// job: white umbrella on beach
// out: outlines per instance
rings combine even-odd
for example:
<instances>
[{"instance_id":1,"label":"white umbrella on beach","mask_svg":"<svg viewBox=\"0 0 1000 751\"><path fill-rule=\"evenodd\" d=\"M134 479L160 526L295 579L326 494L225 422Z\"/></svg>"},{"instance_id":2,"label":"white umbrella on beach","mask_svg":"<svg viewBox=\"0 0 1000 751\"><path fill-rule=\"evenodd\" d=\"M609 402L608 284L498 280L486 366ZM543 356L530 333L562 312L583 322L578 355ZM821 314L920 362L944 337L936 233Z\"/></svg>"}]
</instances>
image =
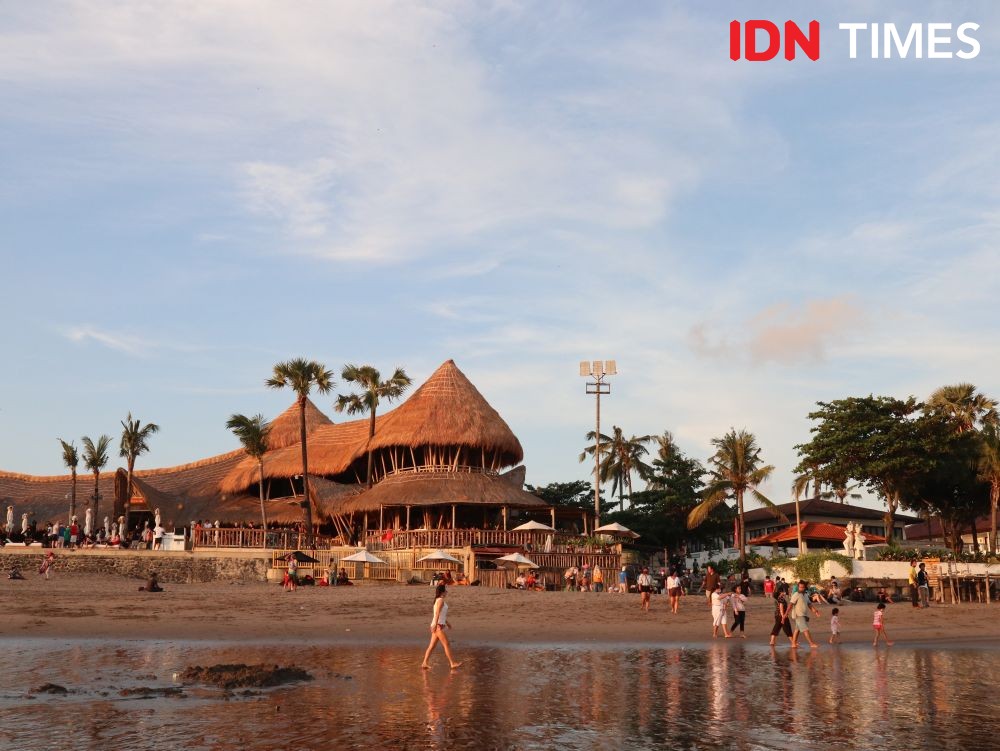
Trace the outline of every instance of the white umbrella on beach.
<instances>
[{"instance_id":1,"label":"white umbrella on beach","mask_svg":"<svg viewBox=\"0 0 1000 751\"><path fill-rule=\"evenodd\" d=\"M24 536L28 533L29 525L29 518L27 513L23 513L21 521L21 532Z\"/></svg>"},{"instance_id":2,"label":"white umbrella on beach","mask_svg":"<svg viewBox=\"0 0 1000 751\"><path fill-rule=\"evenodd\" d=\"M446 561L460 564L464 563L459 559L458 559L444 551L439 549L433 551L429 554L417 559L417 562L432 561Z\"/></svg>"},{"instance_id":3,"label":"white umbrella on beach","mask_svg":"<svg viewBox=\"0 0 1000 751\"><path fill-rule=\"evenodd\" d=\"M12 505L8 505L6 512L6 528L8 535L13 528L14 520L14 508Z\"/></svg>"},{"instance_id":4,"label":"white umbrella on beach","mask_svg":"<svg viewBox=\"0 0 1000 751\"><path fill-rule=\"evenodd\" d=\"M614 522L615 523L606 524L593 530L594 534L606 534L616 536L629 537L634 539L640 536L620 523Z\"/></svg>"},{"instance_id":5,"label":"white umbrella on beach","mask_svg":"<svg viewBox=\"0 0 1000 751\"><path fill-rule=\"evenodd\" d=\"M89 537L92 533L93 529L93 510L87 507L85 515L84 530L84 535Z\"/></svg>"},{"instance_id":6,"label":"white umbrella on beach","mask_svg":"<svg viewBox=\"0 0 1000 751\"><path fill-rule=\"evenodd\" d=\"M365 549L362 549L353 554L340 559L340 563L348 562L367 563L386 564L386 561L384 561L375 556Z\"/></svg>"},{"instance_id":7,"label":"white umbrella on beach","mask_svg":"<svg viewBox=\"0 0 1000 751\"><path fill-rule=\"evenodd\" d=\"M516 568L538 568L539 565L519 553L513 553L511 554L497 558L496 562L502 562L511 564Z\"/></svg>"},{"instance_id":8,"label":"white umbrella on beach","mask_svg":"<svg viewBox=\"0 0 1000 751\"><path fill-rule=\"evenodd\" d=\"M530 521L512 529L511 531L518 532L524 531L555 532L554 528L545 524L535 521Z\"/></svg>"},{"instance_id":9,"label":"white umbrella on beach","mask_svg":"<svg viewBox=\"0 0 1000 751\"><path fill-rule=\"evenodd\" d=\"M105 515L104 520L104 525L105 535L110 538L111 532L111 527L109 517Z\"/></svg>"}]
</instances>

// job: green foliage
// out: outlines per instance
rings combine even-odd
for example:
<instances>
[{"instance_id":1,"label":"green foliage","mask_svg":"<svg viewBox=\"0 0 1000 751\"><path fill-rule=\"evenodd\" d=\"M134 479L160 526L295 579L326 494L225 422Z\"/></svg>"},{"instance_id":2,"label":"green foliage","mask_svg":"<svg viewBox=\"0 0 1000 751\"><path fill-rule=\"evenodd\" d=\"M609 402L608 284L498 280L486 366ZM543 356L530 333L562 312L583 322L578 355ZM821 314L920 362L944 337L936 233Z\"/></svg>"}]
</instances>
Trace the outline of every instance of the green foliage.
<instances>
[{"instance_id":1,"label":"green foliage","mask_svg":"<svg viewBox=\"0 0 1000 751\"><path fill-rule=\"evenodd\" d=\"M587 511L592 511L594 507L594 490L592 484L583 480L563 483L557 482L541 486L524 485L527 491L537 496L550 505ZM602 517L614 507L614 503L606 501L602 492L600 504Z\"/></svg>"},{"instance_id":2,"label":"green foliage","mask_svg":"<svg viewBox=\"0 0 1000 751\"><path fill-rule=\"evenodd\" d=\"M965 552L958 554L945 548L885 548L878 552L878 561L909 561L913 559L921 560L925 558L936 558L965 563L1000 563L1000 558L986 551L974 552Z\"/></svg>"},{"instance_id":3,"label":"green foliage","mask_svg":"<svg viewBox=\"0 0 1000 751\"><path fill-rule=\"evenodd\" d=\"M819 582L820 574L823 563L830 561L838 563L847 571L848 575L853 573L853 559L843 554L830 551L819 551L814 553L806 553L794 559L782 556L771 558L764 567L770 573L777 568L792 569L795 579L802 579L809 582Z\"/></svg>"},{"instance_id":4,"label":"green foliage","mask_svg":"<svg viewBox=\"0 0 1000 751\"><path fill-rule=\"evenodd\" d=\"M272 426L260 413L251 417L241 414L232 414L225 426L236 435L247 454L260 461L268 450L268 437Z\"/></svg>"},{"instance_id":5,"label":"green foliage","mask_svg":"<svg viewBox=\"0 0 1000 751\"><path fill-rule=\"evenodd\" d=\"M612 481L611 497L617 492L619 499L619 508L624 509L624 495L632 496L632 476L637 473L641 479L649 480L654 470L645 460L648 450L645 445L654 439L651 435L625 437L623 430L618 426L613 426L612 436L589 431L586 437L589 444L578 457L581 463L589 458L593 459L595 452L599 453L599 474L601 482Z\"/></svg>"}]
</instances>

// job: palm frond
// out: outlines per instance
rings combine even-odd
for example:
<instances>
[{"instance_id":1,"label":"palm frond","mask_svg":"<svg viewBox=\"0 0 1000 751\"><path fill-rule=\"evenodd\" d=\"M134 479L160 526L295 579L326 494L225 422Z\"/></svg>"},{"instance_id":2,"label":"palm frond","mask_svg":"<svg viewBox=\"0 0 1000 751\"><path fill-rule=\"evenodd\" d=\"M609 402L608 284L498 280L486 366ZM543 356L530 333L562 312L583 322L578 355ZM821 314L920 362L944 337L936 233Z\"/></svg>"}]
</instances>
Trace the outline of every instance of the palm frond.
<instances>
[{"instance_id":1,"label":"palm frond","mask_svg":"<svg viewBox=\"0 0 1000 751\"><path fill-rule=\"evenodd\" d=\"M707 498L690 511L686 521L687 529L693 529L701 525L710 515L723 501L724 496L712 498Z\"/></svg>"}]
</instances>

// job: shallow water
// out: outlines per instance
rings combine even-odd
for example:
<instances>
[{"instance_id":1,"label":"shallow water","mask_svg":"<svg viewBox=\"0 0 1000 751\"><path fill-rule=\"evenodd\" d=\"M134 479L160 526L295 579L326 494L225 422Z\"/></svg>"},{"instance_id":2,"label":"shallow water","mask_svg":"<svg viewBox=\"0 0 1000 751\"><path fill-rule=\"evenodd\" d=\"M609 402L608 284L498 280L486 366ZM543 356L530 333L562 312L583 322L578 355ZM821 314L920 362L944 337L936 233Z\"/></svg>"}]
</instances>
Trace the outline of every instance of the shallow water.
<instances>
[{"instance_id":1,"label":"shallow water","mask_svg":"<svg viewBox=\"0 0 1000 751\"><path fill-rule=\"evenodd\" d=\"M0 749L196 749L231 750L340 748L397 749L949 749L997 749L1000 715L993 696L1000 671L1000 654L988 651L853 647L822 648L818 653L727 643L702 648L460 647L461 670L449 672L440 653L431 672L419 670L420 646L307 646L156 642L111 643L0 639ZM185 687L185 698L128 698L118 695L121 688L178 686L172 675L188 666L222 662L297 664L313 673L313 682L265 690L250 696L230 695L220 689ZM29 695L30 690L49 681L71 690L66 696Z\"/></svg>"}]
</instances>

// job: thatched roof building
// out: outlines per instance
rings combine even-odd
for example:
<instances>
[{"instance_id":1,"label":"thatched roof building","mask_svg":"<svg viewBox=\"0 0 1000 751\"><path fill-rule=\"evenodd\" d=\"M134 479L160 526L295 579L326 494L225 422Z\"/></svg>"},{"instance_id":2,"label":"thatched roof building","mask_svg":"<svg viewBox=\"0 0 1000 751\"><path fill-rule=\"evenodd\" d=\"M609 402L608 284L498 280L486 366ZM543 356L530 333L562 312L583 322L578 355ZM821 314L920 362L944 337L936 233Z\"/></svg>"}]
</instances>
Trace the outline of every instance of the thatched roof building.
<instances>
[{"instance_id":1,"label":"thatched roof building","mask_svg":"<svg viewBox=\"0 0 1000 751\"><path fill-rule=\"evenodd\" d=\"M313 512L317 519L392 506L425 506L437 504L488 505L527 508L546 504L523 490L523 472L504 478L500 473L523 460L523 448L507 424L452 361L446 361L401 405L377 415L371 449L374 453L374 488L363 490L369 444L369 419L335 423L308 400L305 404ZM157 469L136 469L132 504L136 511L160 508L167 526L185 526L193 520L254 521L259 517L259 464L239 449L185 465ZM301 455L298 404L294 404L273 420L269 451L264 458L265 486L269 518L279 521L296 521L301 515ZM0 472L0 504L33 514L39 522L66 518L71 476L40 477ZM120 469L116 493L115 470L101 475L98 524L123 504L125 480ZM80 473L77 484L77 513L82 519L93 491L92 475Z\"/></svg>"}]
</instances>

